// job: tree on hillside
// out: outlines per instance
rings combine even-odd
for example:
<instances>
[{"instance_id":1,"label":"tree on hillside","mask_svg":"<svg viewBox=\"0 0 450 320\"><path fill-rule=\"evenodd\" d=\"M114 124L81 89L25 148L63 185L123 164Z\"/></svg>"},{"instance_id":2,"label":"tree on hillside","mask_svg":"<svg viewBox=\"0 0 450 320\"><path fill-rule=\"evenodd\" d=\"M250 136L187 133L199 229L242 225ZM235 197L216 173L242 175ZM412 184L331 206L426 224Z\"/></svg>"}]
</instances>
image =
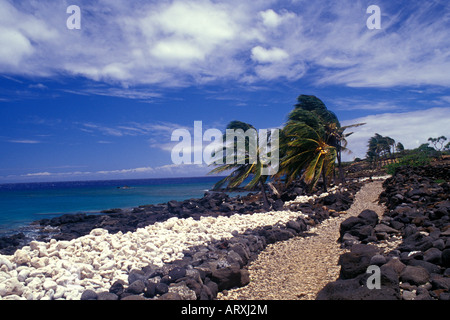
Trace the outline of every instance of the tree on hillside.
<instances>
[{"instance_id":1,"label":"tree on hillside","mask_svg":"<svg viewBox=\"0 0 450 320\"><path fill-rule=\"evenodd\" d=\"M449 151L450 149L450 142L449 142L444 146L444 150Z\"/></svg>"},{"instance_id":2,"label":"tree on hillside","mask_svg":"<svg viewBox=\"0 0 450 320\"><path fill-rule=\"evenodd\" d=\"M383 157L387 157L393 154L391 152L391 147L395 145L395 140L389 137L385 137L375 132L375 135L369 139L368 144L368 150L366 154L367 159L372 163L375 168L381 168L381 162Z\"/></svg>"},{"instance_id":3,"label":"tree on hillside","mask_svg":"<svg viewBox=\"0 0 450 320\"><path fill-rule=\"evenodd\" d=\"M433 138L431 137L427 140L432 143L436 151L442 151L444 148L444 144L447 139L445 136L441 136L437 138Z\"/></svg>"},{"instance_id":4,"label":"tree on hillside","mask_svg":"<svg viewBox=\"0 0 450 320\"><path fill-rule=\"evenodd\" d=\"M400 142L399 141L396 145L396 150L399 154L400 153L404 152L405 149L402 143Z\"/></svg>"},{"instance_id":5,"label":"tree on hillside","mask_svg":"<svg viewBox=\"0 0 450 320\"><path fill-rule=\"evenodd\" d=\"M395 140L390 137L386 136L387 137L384 137L386 143L388 147L388 153L391 157L394 153L395 155ZM392 147L392 151L391 153L391 149Z\"/></svg>"}]
</instances>

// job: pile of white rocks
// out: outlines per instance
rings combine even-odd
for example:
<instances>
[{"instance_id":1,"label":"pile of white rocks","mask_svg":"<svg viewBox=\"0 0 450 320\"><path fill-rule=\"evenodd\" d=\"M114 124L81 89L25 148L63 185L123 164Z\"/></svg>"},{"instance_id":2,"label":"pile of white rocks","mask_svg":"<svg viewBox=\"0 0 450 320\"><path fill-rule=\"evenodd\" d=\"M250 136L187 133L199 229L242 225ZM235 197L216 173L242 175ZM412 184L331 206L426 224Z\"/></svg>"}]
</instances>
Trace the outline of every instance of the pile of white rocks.
<instances>
[{"instance_id":1,"label":"pile of white rocks","mask_svg":"<svg viewBox=\"0 0 450 320\"><path fill-rule=\"evenodd\" d=\"M387 179L392 177L392 175L384 175L386 176L381 176L369 177L359 178L358 180L359 182L363 182L369 180L383 180L383 181Z\"/></svg>"},{"instance_id":2,"label":"pile of white rocks","mask_svg":"<svg viewBox=\"0 0 450 320\"><path fill-rule=\"evenodd\" d=\"M287 208L292 204L303 203L322 198L326 197L332 194L334 194L338 192L344 192L348 190L348 189L342 186L342 183L331 188L326 192L321 193L318 195L302 195L298 196L293 200L284 202L284 207ZM353 183L354 182L364 182L370 180L381 180L383 181L391 177L391 175L386 175L386 176L364 177L365 178L354 179Z\"/></svg>"},{"instance_id":3,"label":"pile of white rocks","mask_svg":"<svg viewBox=\"0 0 450 320\"><path fill-rule=\"evenodd\" d=\"M304 216L301 212L281 211L274 211L249 215L236 214L229 217L203 217L199 220L174 218L139 229L135 232L110 234L105 229L95 229L88 235L69 241L32 242L10 256L0 256L0 299L9 300L23 299L30 300L78 300L85 290L108 290L115 280L126 280L130 271L151 264L160 266L183 257L183 250L215 240L228 239L249 229L272 225L283 224Z\"/></svg>"},{"instance_id":4,"label":"pile of white rocks","mask_svg":"<svg viewBox=\"0 0 450 320\"><path fill-rule=\"evenodd\" d=\"M341 183L340 185L332 187L331 189L318 195L301 195L297 196L294 200L288 201L287 200L284 204L285 207L289 207L289 205L299 203L303 203L311 201L309 200L314 200L318 199L323 198L331 194L334 194L339 191L343 192L348 190L346 188L342 187Z\"/></svg>"}]
</instances>

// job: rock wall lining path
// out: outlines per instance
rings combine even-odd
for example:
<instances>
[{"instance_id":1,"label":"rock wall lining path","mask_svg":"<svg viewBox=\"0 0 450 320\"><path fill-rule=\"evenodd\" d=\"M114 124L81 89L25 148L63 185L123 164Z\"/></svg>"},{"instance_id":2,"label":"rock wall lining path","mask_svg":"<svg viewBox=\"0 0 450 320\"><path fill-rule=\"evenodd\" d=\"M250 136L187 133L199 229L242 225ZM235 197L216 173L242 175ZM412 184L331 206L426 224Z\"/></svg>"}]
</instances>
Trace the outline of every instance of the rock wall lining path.
<instances>
[{"instance_id":1,"label":"rock wall lining path","mask_svg":"<svg viewBox=\"0 0 450 320\"><path fill-rule=\"evenodd\" d=\"M328 283L335 280L339 277L340 267L338 263L339 256L347 251L340 248L340 243L336 242L340 236L340 223L351 216L356 216L366 209L373 210L381 217L385 208L378 204L378 198L383 189L383 181L374 181L364 185L356 195L354 202L346 214L326 220L316 227L310 229L309 232L317 234L310 237L299 237L269 245L248 268L250 275L250 282L247 286L219 294L218 299L231 300L239 299L246 300L314 300L318 292Z\"/></svg>"}]
</instances>

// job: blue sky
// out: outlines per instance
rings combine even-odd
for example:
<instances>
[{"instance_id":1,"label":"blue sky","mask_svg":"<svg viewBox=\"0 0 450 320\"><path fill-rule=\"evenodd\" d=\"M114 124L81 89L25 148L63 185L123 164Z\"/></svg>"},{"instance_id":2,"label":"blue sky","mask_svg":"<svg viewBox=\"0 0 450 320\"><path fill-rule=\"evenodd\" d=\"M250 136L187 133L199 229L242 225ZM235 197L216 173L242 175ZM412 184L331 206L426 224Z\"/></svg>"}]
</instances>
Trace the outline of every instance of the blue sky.
<instances>
[{"instance_id":1,"label":"blue sky","mask_svg":"<svg viewBox=\"0 0 450 320\"><path fill-rule=\"evenodd\" d=\"M257 1L101 1L0 1L0 183L13 182L199 176L210 170L204 165L174 165L171 160L171 132L180 128L193 129L194 121L202 121L204 130L211 128L223 130L232 119L249 122L259 129L281 127L300 94L316 95L337 115L343 125L367 121L366 126L355 129L348 146L353 152L345 158L364 157L367 140L376 133L390 136L410 148L416 147L432 136L450 135L450 6L447 1ZM78 5L81 10L81 30L69 30L66 26L68 5ZM369 30L366 25L369 5L378 5L381 11L381 29Z\"/></svg>"}]
</instances>

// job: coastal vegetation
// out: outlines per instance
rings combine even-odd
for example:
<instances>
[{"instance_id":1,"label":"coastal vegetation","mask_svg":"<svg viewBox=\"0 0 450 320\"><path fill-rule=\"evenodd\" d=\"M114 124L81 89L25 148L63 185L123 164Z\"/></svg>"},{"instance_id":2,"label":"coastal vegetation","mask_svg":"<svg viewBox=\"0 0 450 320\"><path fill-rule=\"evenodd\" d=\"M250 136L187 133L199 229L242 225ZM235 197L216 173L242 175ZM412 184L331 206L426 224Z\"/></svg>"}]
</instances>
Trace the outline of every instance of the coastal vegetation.
<instances>
[{"instance_id":1,"label":"coastal vegetation","mask_svg":"<svg viewBox=\"0 0 450 320\"><path fill-rule=\"evenodd\" d=\"M226 163L225 159L226 155L225 147L220 153L223 158L221 164L211 164L217 166L209 174L227 173L228 175L213 186L216 190L224 187L229 190L236 189L245 183L245 189L252 190L256 187L260 188L265 209L270 207L266 192L268 182L277 181L280 188L287 188L292 184L300 181L306 185L310 191L320 186L325 192L330 182L345 184L345 171L349 164L341 162L343 152L352 153L347 147L347 138L354 133L346 130L365 125L365 123L358 123L347 126L341 126L338 118L317 96L307 95L300 95L293 109L287 116L287 121L279 131L279 144L276 150L279 154L279 166L273 175L265 175L262 170L265 164L260 161L260 156L263 152L260 147L256 147L256 156L250 152L251 138L245 137L245 149L232 155L241 160L230 163ZM354 163L367 163L370 170L382 170L389 174L393 174L397 168L405 166L419 166L429 164L433 158L438 158L450 151L450 143L444 135L436 138L430 137L427 142L417 148L410 150L405 148L402 142L397 142L394 138L376 133L369 139L365 159L355 159ZM246 133L249 129L257 130L250 124L236 120L229 123L226 129L241 130ZM239 150L235 139L232 150ZM225 142L226 135L224 133L223 138ZM269 186L273 190L273 183ZM256 145L261 145L258 140Z\"/></svg>"},{"instance_id":2,"label":"coastal vegetation","mask_svg":"<svg viewBox=\"0 0 450 320\"><path fill-rule=\"evenodd\" d=\"M448 148L442 144L448 139L444 136L436 138L429 138L428 140L433 146L433 147L428 143L422 143L419 147L410 150L405 148L397 149L397 153L394 157L395 161L389 164L385 165L384 169L385 169L388 174L394 174L397 169L401 167L408 166L413 167L420 166L424 166L429 164L435 159L439 159L447 155L449 148Z\"/></svg>"},{"instance_id":3,"label":"coastal vegetation","mask_svg":"<svg viewBox=\"0 0 450 320\"><path fill-rule=\"evenodd\" d=\"M345 179L341 158L343 152L348 152L346 138L352 134L345 132L347 129L364 125L363 123L346 126L341 126L337 116L331 111L324 104L318 97L306 95L300 95L294 108L288 115L286 123L279 133L279 151L280 163L277 172L270 176L261 174L263 165L257 156L257 161L251 161L248 147L250 142L246 140L246 147L239 156L246 161L224 164L225 160L219 165L209 173L214 174L232 171L229 175L215 185L215 190L225 185L230 189L237 188L251 177L251 181L247 183L246 188L252 188L259 183L263 195L265 206L268 206L264 185L270 179L280 180L287 186L299 179L305 182L311 190L316 187L320 179L322 179L322 187L326 192L328 183L332 179L344 183ZM238 121L233 121L228 124L227 129L240 129L244 131L255 128L252 125ZM225 158L224 150L220 150ZM238 150L237 146L231 149ZM261 150L257 149L258 156Z\"/></svg>"},{"instance_id":4,"label":"coastal vegetation","mask_svg":"<svg viewBox=\"0 0 450 320\"><path fill-rule=\"evenodd\" d=\"M395 152L395 146L396 148L395 140L392 138L387 136L383 136L375 132L375 135L369 139L368 146L368 150L366 156L367 160L371 163L372 167L377 168L381 168L383 159L391 158ZM404 146L401 144L400 148Z\"/></svg>"},{"instance_id":5,"label":"coastal vegetation","mask_svg":"<svg viewBox=\"0 0 450 320\"><path fill-rule=\"evenodd\" d=\"M262 169L266 165L260 161L260 156L263 152L260 147L256 147L256 156L250 152L251 139L246 136L244 150L236 151L235 157L242 160L231 163L225 163L225 148L220 150L223 158L222 164L211 164L217 166L209 174L227 173L229 174L215 185L214 189L225 187L230 190L237 188L245 183L245 189L254 190L256 186L260 188L265 209L271 208L266 193L268 182L277 181L279 187L285 189L301 180L311 192L319 186L326 192L330 182L345 184L345 171L349 164L341 162L343 152L352 153L347 147L347 138L354 133L346 130L365 125L365 123L358 123L347 126L341 126L338 118L317 96L305 95L300 95L293 109L287 116L287 121L279 131L279 144L276 150L279 154L279 166L274 174L270 175L264 174ZM401 142L397 142L394 138L376 133L368 141L365 159L355 159L354 163L367 163L369 170L382 171L392 175L397 168L405 166L420 166L429 164L433 158L439 158L450 151L450 143L444 135L436 138L430 137L427 142L416 148L409 151ZM227 129L241 130L246 133L249 129L256 130L251 124L239 121L233 121L228 124ZM235 139L232 150L239 150L238 143ZM261 141L252 142L259 146ZM273 189L272 183L269 189ZM222 137L225 141L226 135Z\"/></svg>"}]
</instances>

